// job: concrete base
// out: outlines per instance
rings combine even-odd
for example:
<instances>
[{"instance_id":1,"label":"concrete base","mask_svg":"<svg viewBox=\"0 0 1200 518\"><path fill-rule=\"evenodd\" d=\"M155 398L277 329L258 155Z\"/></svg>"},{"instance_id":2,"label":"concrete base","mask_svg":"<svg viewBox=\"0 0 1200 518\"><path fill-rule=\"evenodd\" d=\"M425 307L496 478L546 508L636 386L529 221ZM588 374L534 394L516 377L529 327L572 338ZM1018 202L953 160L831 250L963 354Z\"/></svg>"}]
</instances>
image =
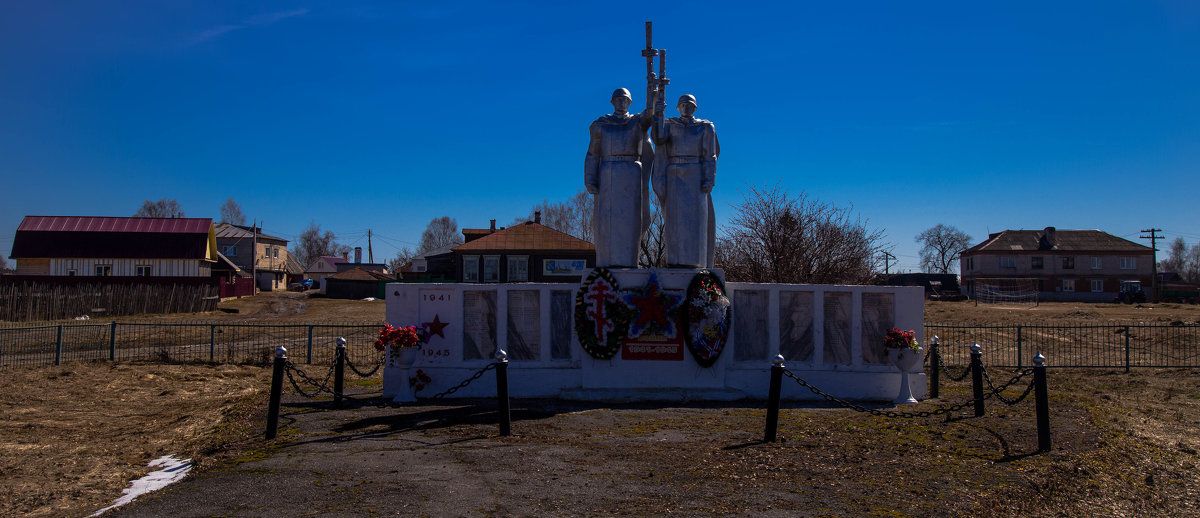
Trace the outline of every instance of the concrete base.
<instances>
[{"instance_id":1,"label":"concrete base","mask_svg":"<svg viewBox=\"0 0 1200 518\"><path fill-rule=\"evenodd\" d=\"M811 343L811 353L801 361L787 361L788 370L836 397L854 400L891 401L899 394L900 374L894 365L880 363L873 351L875 328L892 326L917 330L918 341L923 341L923 289L919 287L849 286L729 283L726 287L735 317L728 343L715 365L702 368L686 351L680 360L642 360L623 358L621 353L609 360L594 360L577 343L572 320L577 283L454 284L395 284L387 285L387 322L393 325L416 325L437 321L442 332L425 345L411 371L421 370L434 380L416 396L429 396L455 386L489 364L496 347L510 352L510 395L519 398L557 398L592 401L718 401L767 397L771 359L778 354L796 354L797 349L781 347L781 338L802 336ZM697 269L656 269L661 287L667 290L685 291ZM495 374L490 371L452 397L495 397ZM622 291L646 285L650 270L611 270ZM782 398L809 400L821 398L785 377ZM384 396L394 396L400 383L401 370L388 365L384 369ZM913 396L925 398L927 380L919 365L909 376ZM862 303L867 298L882 295L892 302L883 306ZM807 334L797 334L797 322L812 322ZM808 301L793 308L787 301ZM753 318L737 319L738 311ZM739 307L739 299L754 305ZM825 324L826 315L838 321ZM523 357L518 360L512 353L519 350Z\"/></svg>"}]
</instances>

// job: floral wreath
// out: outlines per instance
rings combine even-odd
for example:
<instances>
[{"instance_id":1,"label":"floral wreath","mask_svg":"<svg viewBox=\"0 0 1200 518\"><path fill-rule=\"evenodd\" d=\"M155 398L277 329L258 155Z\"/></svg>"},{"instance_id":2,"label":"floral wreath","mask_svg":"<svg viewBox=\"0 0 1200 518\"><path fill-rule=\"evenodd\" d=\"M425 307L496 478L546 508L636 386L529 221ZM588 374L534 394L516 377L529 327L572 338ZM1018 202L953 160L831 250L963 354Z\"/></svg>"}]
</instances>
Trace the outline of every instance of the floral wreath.
<instances>
[{"instance_id":1,"label":"floral wreath","mask_svg":"<svg viewBox=\"0 0 1200 518\"><path fill-rule=\"evenodd\" d=\"M708 367L714 364L723 350L727 340L732 314L730 301L719 278L709 270L701 270L693 279L688 287L683 327L686 331L686 343L689 351L698 364L704 367Z\"/></svg>"},{"instance_id":2,"label":"floral wreath","mask_svg":"<svg viewBox=\"0 0 1200 518\"><path fill-rule=\"evenodd\" d=\"M403 348L421 348L423 344L428 342L429 338L429 333L426 325L419 326L396 327L387 324L380 330L377 338L374 343L374 347L379 351L383 351L390 345L394 354Z\"/></svg>"},{"instance_id":3,"label":"floral wreath","mask_svg":"<svg viewBox=\"0 0 1200 518\"><path fill-rule=\"evenodd\" d=\"M593 358L603 360L611 359L618 353L629 327L630 313L619 297L619 285L608 269L600 267L592 270L580 287L576 295L574 316L576 336L583 349Z\"/></svg>"}]
</instances>

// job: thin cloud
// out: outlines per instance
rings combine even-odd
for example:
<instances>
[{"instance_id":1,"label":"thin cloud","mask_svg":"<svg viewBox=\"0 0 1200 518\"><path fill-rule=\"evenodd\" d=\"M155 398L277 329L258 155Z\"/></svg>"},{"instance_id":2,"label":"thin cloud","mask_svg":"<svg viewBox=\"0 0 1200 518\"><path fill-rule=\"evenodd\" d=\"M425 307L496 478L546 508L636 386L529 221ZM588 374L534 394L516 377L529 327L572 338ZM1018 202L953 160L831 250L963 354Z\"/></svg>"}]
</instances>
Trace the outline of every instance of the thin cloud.
<instances>
[{"instance_id":1,"label":"thin cloud","mask_svg":"<svg viewBox=\"0 0 1200 518\"><path fill-rule=\"evenodd\" d=\"M188 41L188 45L196 45L219 37L223 35L237 30L255 27L268 26L283 19L306 15L310 10L306 8L260 14L244 19L240 24L226 24L218 25L202 31Z\"/></svg>"}]
</instances>

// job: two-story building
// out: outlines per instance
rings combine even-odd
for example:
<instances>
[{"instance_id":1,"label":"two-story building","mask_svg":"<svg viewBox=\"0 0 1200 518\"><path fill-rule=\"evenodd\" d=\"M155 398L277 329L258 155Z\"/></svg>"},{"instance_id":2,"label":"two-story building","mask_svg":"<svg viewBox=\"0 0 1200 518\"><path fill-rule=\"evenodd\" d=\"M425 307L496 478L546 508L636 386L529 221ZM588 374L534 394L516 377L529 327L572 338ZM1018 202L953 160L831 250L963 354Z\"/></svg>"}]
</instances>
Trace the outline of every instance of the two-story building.
<instances>
[{"instance_id":1,"label":"two-story building","mask_svg":"<svg viewBox=\"0 0 1200 518\"><path fill-rule=\"evenodd\" d=\"M293 261L289 261L288 240L265 234L260 227L217 223L214 229L218 251L245 272L252 272L255 277L258 289L264 291L286 289L288 281L288 273L299 274L299 266Z\"/></svg>"},{"instance_id":2,"label":"two-story building","mask_svg":"<svg viewBox=\"0 0 1200 518\"><path fill-rule=\"evenodd\" d=\"M1149 291L1153 279L1154 253L1151 248L1098 230L1057 230L1053 226L1040 230L1007 230L989 235L988 239L960 253L961 284L965 293L972 296L990 287L1028 285L1037 291L1040 301L1080 301L1107 302L1115 299L1124 281L1138 281Z\"/></svg>"}]
</instances>

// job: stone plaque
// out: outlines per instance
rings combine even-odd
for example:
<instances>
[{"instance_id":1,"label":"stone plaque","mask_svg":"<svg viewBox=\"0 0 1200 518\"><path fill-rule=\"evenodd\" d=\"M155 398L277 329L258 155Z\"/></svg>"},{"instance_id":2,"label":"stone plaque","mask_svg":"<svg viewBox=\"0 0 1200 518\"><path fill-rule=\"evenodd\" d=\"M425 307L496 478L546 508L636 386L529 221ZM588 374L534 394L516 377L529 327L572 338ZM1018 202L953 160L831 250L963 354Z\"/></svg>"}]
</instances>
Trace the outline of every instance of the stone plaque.
<instances>
[{"instance_id":1,"label":"stone plaque","mask_svg":"<svg viewBox=\"0 0 1200 518\"><path fill-rule=\"evenodd\" d=\"M540 358L541 328L540 292L532 290L509 290L507 294L507 352L510 360L536 360Z\"/></svg>"},{"instance_id":2,"label":"stone plaque","mask_svg":"<svg viewBox=\"0 0 1200 518\"><path fill-rule=\"evenodd\" d=\"M570 359L570 344L572 333L573 301L573 293L569 291L551 291L550 304L551 359Z\"/></svg>"},{"instance_id":3,"label":"stone plaque","mask_svg":"<svg viewBox=\"0 0 1200 518\"><path fill-rule=\"evenodd\" d=\"M735 351L734 360L739 361L767 360L769 335L768 324L768 298L769 292L764 290L738 290L733 292L734 343Z\"/></svg>"},{"instance_id":4,"label":"stone plaque","mask_svg":"<svg viewBox=\"0 0 1200 518\"><path fill-rule=\"evenodd\" d=\"M879 364L889 363L888 355L882 343L887 331L895 326L894 309L894 293L862 293L861 319L862 325L862 353L864 363Z\"/></svg>"},{"instance_id":5,"label":"stone plaque","mask_svg":"<svg viewBox=\"0 0 1200 518\"><path fill-rule=\"evenodd\" d=\"M851 364L851 324L852 294L847 292L826 292L824 296L824 336L823 359L824 363L830 363Z\"/></svg>"},{"instance_id":6,"label":"stone plaque","mask_svg":"<svg viewBox=\"0 0 1200 518\"><path fill-rule=\"evenodd\" d=\"M497 293L493 291L463 291L463 360L492 359L496 350L497 330Z\"/></svg>"},{"instance_id":7,"label":"stone plaque","mask_svg":"<svg viewBox=\"0 0 1200 518\"><path fill-rule=\"evenodd\" d=\"M780 352L786 360L791 361L812 362L814 353L813 306L814 293L810 292L788 291L780 291L779 298Z\"/></svg>"}]
</instances>

